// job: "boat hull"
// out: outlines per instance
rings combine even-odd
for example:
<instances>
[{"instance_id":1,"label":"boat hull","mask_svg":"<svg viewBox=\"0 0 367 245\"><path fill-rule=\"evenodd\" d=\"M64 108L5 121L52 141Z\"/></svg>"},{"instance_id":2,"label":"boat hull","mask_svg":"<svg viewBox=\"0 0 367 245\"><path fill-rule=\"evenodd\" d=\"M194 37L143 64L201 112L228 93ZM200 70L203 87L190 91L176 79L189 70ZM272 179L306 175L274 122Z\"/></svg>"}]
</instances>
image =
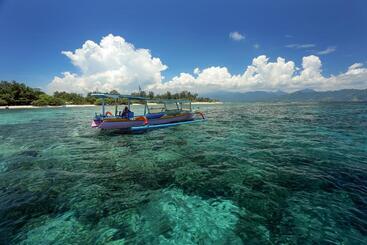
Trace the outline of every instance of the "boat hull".
<instances>
[{"instance_id":1,"label":"boat hull","mask_svg":"<svg viewBox=\"0 0 367 245\"><path fill-rule=\"evenodd\" d=\"M108 129L129 129L133 127L137 127L153 125L157 125L174 123L181 122L190 121L194 120L194 113L187 113L171 116L167 115L159 118L154 118L148 119L143 116L139 117L133 120L118 118L107 118L100 120L93 120L91 125L93 128Z\"/></svg>"},{"instance_id":2,"label":"boat hull","mask_svg":"<svg viewBox=\"0 0 367 245\"><path fill-rule=\"evenodd\" d=\"M94 120L92 123L92 127L103 129L127 129L133 127L143 126L146 124L144 120L104 120L99 122Z\"/></svg>"},{"instance_id":3,"label":"boat hull","mask_svg":"<svg viewBox=\"0 0 367 245\"><path fill-rule=\"evenodd\" d=\"M174 116L164 116L160 118L158 118L148 119L148 124L150 125L154 125L171 123L180 122L189 121L194 119L194 114L192 113L185 113L187 114L182 114Z\"/></svg>"}]
</instances>

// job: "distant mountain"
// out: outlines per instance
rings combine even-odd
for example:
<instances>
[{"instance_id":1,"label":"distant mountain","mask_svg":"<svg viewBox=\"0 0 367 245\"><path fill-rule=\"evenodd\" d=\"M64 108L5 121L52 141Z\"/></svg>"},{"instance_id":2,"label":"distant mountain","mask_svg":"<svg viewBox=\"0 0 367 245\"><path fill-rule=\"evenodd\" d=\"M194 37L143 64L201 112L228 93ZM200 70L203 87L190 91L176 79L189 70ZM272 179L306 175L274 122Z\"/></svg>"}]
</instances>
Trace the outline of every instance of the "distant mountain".
<instances>
[{"instance_id":1,"label":"distant mountain","mask_svg":"<svg viewBox=\"0 0 367 245\"><path fill-rule=\"evenodd\" d=\"M205 96L210 98L215 99L222 101L243 102L251 102L266 101L270 101L278 98L282 96L288 94L282 91L273 92L259 91L253 91L251 92L247 92L243 93L237 92L218 92L205 94Z\"/></svg>"},{"instance_id":2,"label":"distant mountain","mask_svg":"<svg viewBox=\"0 0 367 245\"><path fill-rule=\"evenodd\" d=\"M282 91L272 92L258 91L241 93L239 92L221 92L211 93L205 94L205 96L222 101L243 102L333 102L356 101L363 101L367 102L367 89L362 90L354 89L347 89L332 91L326 91L322 92L316 91L312 89L304 89L294 92L290 93L286 93Z\"/></svg>"},{"instance_id":3,"label":"distant mountain","mask_svg":"<svg viewBox=\"0 0 367 245\"><path fill-rule=\"evenodd\" d=\"M330 91L321 92L313 91L308 91L306 92L303 90L287 94L278 99L281 101L286 101L295 102L300 101L305 102L309 101L310 102L316 101L315 102L331 102L362 101L367 101L367 89L362 90L352 89L342 89L344 90Z\"/></svg>"},{"instance_id":4,"label":"distant mountain","mask_svg":"<svg viewBox=\"0 0 367 245\"><path fill-rule=\"evenodd\" d=\"M307 88L305 89L304 89L296 91L296 92L301 93L311 93L318 92L316 90L308 88Z\"/></svg>"}]
</instances>

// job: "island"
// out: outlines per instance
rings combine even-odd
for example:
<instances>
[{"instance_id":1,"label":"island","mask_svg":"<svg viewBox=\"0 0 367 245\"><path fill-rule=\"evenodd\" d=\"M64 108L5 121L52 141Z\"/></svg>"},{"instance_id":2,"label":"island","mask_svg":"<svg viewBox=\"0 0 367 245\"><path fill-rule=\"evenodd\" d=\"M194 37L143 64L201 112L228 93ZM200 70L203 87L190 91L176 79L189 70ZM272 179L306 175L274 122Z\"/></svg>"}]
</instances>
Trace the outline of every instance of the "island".
<instances>
[{"instance_id":1,"label":"island","mask_svg":"<svg viewBox=\"0 0 367 245\"><path fill-rule=\"evenodd\" d=\"M33 88L21 83L14 81L0 81L0 108L29 108L45 106L74 106L78 105L88 106L101 104L101 100L92 95L93 92L90 92L85 95L76 93L70 93L63 91L57 91L50 95L37 88ZM220 101L206 97L201 97L196 93L192 93L189 91L184 91L177 93L172 93L168 91L162 94L156 94L152 91L145 92L147 91L139 90L141 91L131 93L131 95L136 96L145 97L151 99L184 99L189 100L195 103L218 103ZM116 100L107 99L105 104L114 104ZM111 91L107 91L111 94L120 94L116 89ZM120 100L119 103L127 103L123 100Z\"/></svg>"}]
</instances>

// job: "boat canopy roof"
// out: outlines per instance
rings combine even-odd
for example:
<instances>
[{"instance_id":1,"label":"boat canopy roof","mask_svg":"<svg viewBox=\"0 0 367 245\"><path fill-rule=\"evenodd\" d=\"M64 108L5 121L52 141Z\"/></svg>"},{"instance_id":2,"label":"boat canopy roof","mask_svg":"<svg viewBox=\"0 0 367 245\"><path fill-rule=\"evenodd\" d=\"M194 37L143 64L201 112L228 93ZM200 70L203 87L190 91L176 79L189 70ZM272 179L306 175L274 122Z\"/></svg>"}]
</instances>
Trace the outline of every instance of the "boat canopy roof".
<instances>
[{"instance_id":1,"label":"boat canopy roof","mask_svg":"<svg viewBox=\"0 0 367 245\"><path fill-rule=\"evenodd\" d=\"M147 102L147 103L151 102L152 103L188 103L192 102L190 100L172 99L152 99L144 97L128 95L115 94L103 93L92 93L91 96L95 96L95 97L104 99L105 98L114 98L112 99L124 98L130 100L142 100Z\"/></svg>"}]
</instances>

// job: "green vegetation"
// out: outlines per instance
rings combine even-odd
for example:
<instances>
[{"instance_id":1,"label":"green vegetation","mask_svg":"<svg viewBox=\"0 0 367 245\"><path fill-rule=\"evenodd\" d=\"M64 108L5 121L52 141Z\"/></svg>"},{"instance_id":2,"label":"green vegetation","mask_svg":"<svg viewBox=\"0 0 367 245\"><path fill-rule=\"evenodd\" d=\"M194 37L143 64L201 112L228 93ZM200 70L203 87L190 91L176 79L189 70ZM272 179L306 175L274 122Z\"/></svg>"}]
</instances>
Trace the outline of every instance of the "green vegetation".
<instances>
[{"instance_id":1,"label":"green vegetation","mask_svg":"<svg viewBox=\"0 0 367 245\"><path fill-rule=\"evenodd\" d=\"M56 97L50 96L46 94L41 94L38 99L32 102L31 104L35 106L48 106L46 105L55 106L64 105L65 103L66 102L61 99Z\"/></svg>"},{"instance_id":2,"label":"green vegetation","mask_svg":"<svg viewBox=\"0 0 367 245\"><path fill-rule=\"evenodd\" d=\"M44 93L38 89L34 89L29 87L24 84L13 81L14 82L1 81L0 84L0 105L29 105L34 101L38 99L39 99L40 95Z\"/></svg>"},{"instance_id":3,"label":"green vegetation","mask_svg":"<svg viewBox=\"0 0 367 245\"><path fill-rule=\"evenodd\" d=\"M147 91L142 91L138 92L134 92L130 94L133 96L142 97L153 99L175 99L190 100L194 102L211 102L218 101L212 99L203 97L199 97L197 93L193 94L191 92L187 91L183 91L179 93L175 93L167 92L163 94L159 94L155 95L153 91L145 92ZM116 100L111 98L108 98L104 100L106 104L115 104ZM127 104L127 99L123 99L119 98L121 99L117 99L117 105L118 104ZM96 99L95 102L96 105L100 105L102 104L102 100L100 99ZM109 93L112 94L120 94L115 90L114 90ZM138 101L134 101L134 103L141 103L141 101L136 100Z\"/></svg>"},{"instance_id":4,"label":"green vegetation","mask_svg":"<svg viewBox=\"0 0 367 245\"><path fill-rule=\"evenodd\" d=\"M56 91L53 96L54 97L64 101L67 103L72 104L88 104L88 103L84 97L82 95L75 93L60 92Z\"/></svg>"},{"instance_id":5,"label":"green vegetation","mask_svg":"<svg viewBox=\"0 0 367 245\"><path fill-rule=\"evenodd\" d=\"M131 95L143 97L146 97L152 99L185 99L190 100L194 102L215 102L216 100L204 97L199 97L197 93L193 94L191 92L187 91L183 91L179 93L172 93L167 91L166 93L162 94L155 95L154 92L150 91L148 93L144 91L141 91L137 93L132 93Z\"/></svg>"},{"instance_id":6,"label":"green vegetation","mask_svg":"<svg viewBox=\"0 0 367 245\"><path fill-rule=\"evenodd\" d=\"M81 94L74 93L60 92L56 91L52 96L48 95L39 89L29 87L22 83L15 82L1 81L0 84L0 106L23 105L45 106L48 105L56 106L68 104L78 105L79 104L102 104L101 100L94 97L89 92L86 97ZM141 91L136 93L132 93L131 95L150 98L151 99L185 99L193 101L206 102L216 101L209 98L199 97L197 93L193 94L188 91L183 91L179 93L173 93L167 92L164 94L155 95L152 91L147 92ZM105 99L105 104L114 104L116 103L115 99ZM127 103L126 99L119 99L116 101L120 104ZM117 90L113 90L108 93L115 94L119 94Z\"/></svg>"},{"instance_id":7,"label":"green vegetation","mask_svg":"<svg viewBox=\"0 0 367 245\"><path fill-rule=\"evenodd\" d=\"M85 98L83 95L75 93L70 93L64 92L66 91L60 92L57 91L52 95L56 98L58 98L62 100L67 104L79 105L86 104L95 104L97 99L95 97L91 96L91 92L90 94L89 92Z\"/></svg>"}]
</instances>

